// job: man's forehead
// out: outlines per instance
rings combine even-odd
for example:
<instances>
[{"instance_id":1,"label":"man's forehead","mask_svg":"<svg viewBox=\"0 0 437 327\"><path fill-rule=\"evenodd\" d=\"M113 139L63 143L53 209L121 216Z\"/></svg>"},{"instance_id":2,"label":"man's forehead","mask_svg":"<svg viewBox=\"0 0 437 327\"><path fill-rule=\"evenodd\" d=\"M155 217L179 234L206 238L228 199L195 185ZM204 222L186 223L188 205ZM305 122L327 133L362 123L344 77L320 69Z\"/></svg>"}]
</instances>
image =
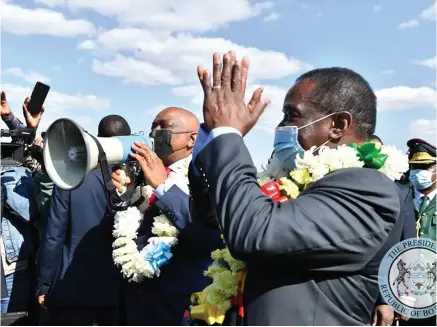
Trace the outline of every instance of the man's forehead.
<instances>
[{"instance_id":1,"label":"man's forehead","mask_svg":"<svg viewBox=\"0 0 437 327\"><path fill-rule=\"evenodd\" d=\"M294 102L292 103L303 102L310 97L309 96L314 89L316 87L317 83L316 81L306 81L302 82L299 82L293 85L288 91L285 98L284 103L289 103Z\"/></svg>"},{"instance_id":2,"label":"man's forehead","mask_svg":"<svg viewBox=\"0 0 437 327\"><path fill-rule=\"evenodd\" d=\"M179 121L181 119L181 115L180 114L177 110L173 110L172 108L169 108L162 110L155 118L154 122L175 121Z\"/></svg>"}]
</instances>

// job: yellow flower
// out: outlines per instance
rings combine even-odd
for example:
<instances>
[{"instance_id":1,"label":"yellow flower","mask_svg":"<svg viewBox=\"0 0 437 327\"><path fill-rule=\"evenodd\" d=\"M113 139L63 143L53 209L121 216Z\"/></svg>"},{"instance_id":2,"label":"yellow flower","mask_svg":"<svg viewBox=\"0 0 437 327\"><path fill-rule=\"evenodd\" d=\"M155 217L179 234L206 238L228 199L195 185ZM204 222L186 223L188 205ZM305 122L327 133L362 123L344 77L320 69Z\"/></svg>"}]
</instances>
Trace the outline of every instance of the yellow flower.
<instances>
[{"instance_id":1,"label":"yellow flower","mask_svg":"<svg viewBox=\"0 0 437 327\"><path fill-rule=\"evenodd\" d=\"M233 274L231 271L227 270L213 276L215 277L212 285L217 291L225 296L225 298L229 298L237 294L238 289L239 275L237 274Z\"/></svg>"},{"instance_id":2,"label":"yellow flower","mask_svg":"<svg viewBox=\"0 0 437 327\"><path fill-rule=\"evenodd\" d=\"M226 268L220 267L221 266L212 265L210 266L209 266L207 270L204 272L204 276L209 277L209 278L214 279L214 276L223 272L224 271L226 271Z\"/></svg>"},{"instance_id":3,"label":"yellow flower","mask_svg":"<svg viewBox=\"0 0 437 327\"><path fill-rule=\"evenodd\" d=\"M299 189L297 185L292 181L291 180L284 177L280 179L280 189L285 191L288 197L294 199L300 194Z\"/></svg>"},{"instance_id":4,"label":"yellow flower","mask_svg":"<svg viewBox=\"0 0 437 327\"><path fill-rule=\"evenodd\" d=\"M226 251L224 255L224 259L228 264L232 272L236 273L237 272L246 268L246 266L245 262L238 260L234 259L231 255L228 249L226 247Z\"/></svg>"},{"instance_id":5,"label":"yellow flower","mask_svg":"<svg viewBox=\"0 0 437 327\"><path fill-rule=\"evenodd\" d=\"M219 262L221 260L223 260L225 255L226 249L218 249L211 252L211 256L212 260Z\"/></svg>"},{"instance_id":6,"label":"yellow flower","mask_svg":"<svg viewBox=\"0 0 437 327\"><path fill-rule=\"evenodd\" d=\"M290 175L295 182L305 187L309 184L311 183L311 177L307 169L296 169L291 172L290 171Z\"/></svg>"}]
</instances>

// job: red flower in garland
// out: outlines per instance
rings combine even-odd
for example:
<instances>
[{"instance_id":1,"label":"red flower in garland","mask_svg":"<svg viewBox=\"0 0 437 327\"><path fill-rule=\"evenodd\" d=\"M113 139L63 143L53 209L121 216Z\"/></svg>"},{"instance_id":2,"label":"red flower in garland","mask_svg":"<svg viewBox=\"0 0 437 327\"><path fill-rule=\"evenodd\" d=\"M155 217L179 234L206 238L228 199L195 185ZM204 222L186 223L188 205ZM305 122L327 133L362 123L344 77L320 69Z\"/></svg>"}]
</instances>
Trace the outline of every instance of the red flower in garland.
<instances>
[{"instance_id":1,"label":"red flower in garland","mask_svg":"<svg viewBox=\"0 0 437 327\"><path fill-rule=\"evenodd\" d=\"M263 194L271 198L272 200L281 202L281 203L285 202L289 200L286 196L281 195L280 186L279 182L273 181L269 181L261 186L261 191L262 189Z\"/></svg>"}]
</instances>

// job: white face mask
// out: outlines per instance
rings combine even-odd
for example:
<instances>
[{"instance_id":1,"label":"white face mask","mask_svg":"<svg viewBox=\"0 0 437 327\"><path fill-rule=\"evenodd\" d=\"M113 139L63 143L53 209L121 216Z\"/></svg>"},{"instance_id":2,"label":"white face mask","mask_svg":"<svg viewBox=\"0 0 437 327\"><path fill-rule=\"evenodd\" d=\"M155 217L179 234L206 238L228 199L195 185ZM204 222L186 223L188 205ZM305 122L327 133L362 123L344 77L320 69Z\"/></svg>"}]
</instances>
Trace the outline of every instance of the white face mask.
<instances>
[{"instance_id":1,"label":"white face mask","mask_svg":"<svg viewBox=\"0 0 437 327\"><path fill-rule=\"evenodd\" d=\"M275 151L275 155L282 164L283 168L291 170L296 169L295 160L298 155L302 156L305 151L300 144L298 140L298 130L305 128L314 124L335 114L336 113L332 113L305 125L300 127L294 126L289 126L277 127L275 132L274 147ZM322 146L329 142L332 139L329 139L318 147L313 151L316 151Z\"/></svg>"},{"instance_id":2,"label":"white face mask","mask_svg":"<svg viewBox=\"0 0 437 327\"><path fill-rule=\"evenodd\" d=\"M427 189L432 186L432 184L436 181L432 182L432 177L435 173L436 172L433 173L427 170L416 169L412 170L411 170L409 178L410 181L417 190L423 190Z\"/></svg>"}]
</instances>

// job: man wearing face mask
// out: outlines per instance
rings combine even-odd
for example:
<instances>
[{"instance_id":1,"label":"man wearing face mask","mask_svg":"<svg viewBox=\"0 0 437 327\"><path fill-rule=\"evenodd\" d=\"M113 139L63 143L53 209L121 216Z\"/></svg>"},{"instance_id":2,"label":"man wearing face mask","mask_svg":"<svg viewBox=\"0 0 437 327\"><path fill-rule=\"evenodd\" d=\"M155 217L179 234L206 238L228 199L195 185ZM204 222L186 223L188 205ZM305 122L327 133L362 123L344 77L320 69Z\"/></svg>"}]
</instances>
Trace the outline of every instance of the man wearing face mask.
<instances>
[{"instance_id":1,"label":"man wearing face mask","mask_svg":"<svg viewBox=\"0 0 437 327\"><path fill-rule=\"evenodd\" d=\"M416 227L417 237L426 238L436 241L436 153L436 147L423 140L417 139L413 139L407 142L409 149L409 163L411 166L409 177L410 182L414 189L413 199L413 203L416 215Z\"/></svg>"},{"instance_id":2,"label":"man wearing face mask","mask_svg":"<svg viewBox=\"0 0 437 327\"><path fill-rule=\"evenodd\" d=\"M122 324L139 326L162 325L180 325L183 313L190 304L190 297L192 293L207 286L210 280L202 274L212 262L210 254L214 249L223 247L219 229L209 229L192 223L189 208L189 193L187 173L199 126L198 118L190 111L176 107L171 107L165 109L158 114L153 122L150 135L153 146L153 151L144 144L137 144L131 148L137 153L130 155L137 160L141 166L147 184L153 188L156 202L147 209L138 230L138 236L136 240L138 251L144 248L151 235L153 218L160 214L165 214L172 222L179 232L177 244L171 250L173 255L169 261L160 268L161 272L160 277L146 278L139 283L123 280L121 302L126 316ZM113 182L118 190L122 192L124 184L118 170L112 176ZM130 184L130 180L126 177L125 184Z\"/></svg>"},{"instance_id":3,"label":"man wearing face mask","mask_svg":"<svg viewBox=\"0 0 437 327\"><path fill-rule=\"evenodd\" d=\"M244 102L248 63L235 61L235 54L230 52L221 57L219 53L214 53L212 77L203 67L198 67L198 73L204 92L204 123L199 130L199 138L194 150L190 183L197 179L204 181L227 247L234 258L246 262L247 270L243 292L245 325L367 325L371 320L371 315L379 291L377 282L378 268L383 256L400 238L403 222L400 216L400 198L395 183L374 168L346 168L323 174L306 188L296 199L285 202L274 201L263 194L256 178L256 170L243 138L254 126L269 102L261 98L262 88L255 91L249 103ZM285 97L283 108L283 126L276 128L274 145L276 158L289 170L295 169L296 155L311 157L307 149L315 153L322 144L334 149L341 145L366 144L376 129L376 97L368 83L358 73L342 68L315 69L299 77ZM193 191L193 203L198 200Z\"/></svg>"}]
</instances>

